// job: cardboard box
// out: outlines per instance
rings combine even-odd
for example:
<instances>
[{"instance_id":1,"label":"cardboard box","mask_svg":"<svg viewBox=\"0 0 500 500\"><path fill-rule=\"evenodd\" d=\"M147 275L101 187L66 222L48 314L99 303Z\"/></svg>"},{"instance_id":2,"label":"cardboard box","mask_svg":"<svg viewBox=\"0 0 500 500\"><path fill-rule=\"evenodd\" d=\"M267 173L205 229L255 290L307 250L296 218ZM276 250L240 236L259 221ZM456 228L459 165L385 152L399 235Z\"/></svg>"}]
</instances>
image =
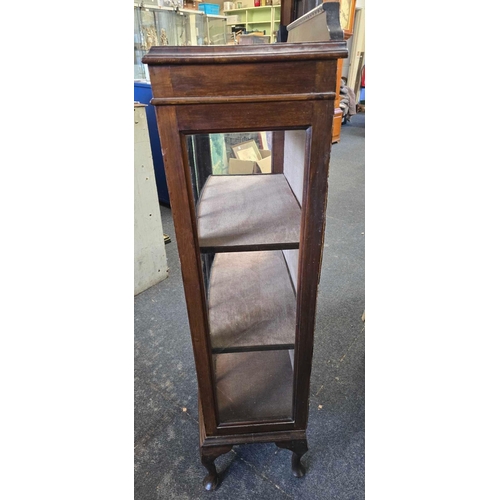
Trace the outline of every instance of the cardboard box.
<instances>
[{"instance_id":1,"label":"cardboard box","mask_svg":"<svg viewBox=\"0 0 500 500\"><path fill-rule=\"evenodd\" d=\"M271 151L267 150L259 150L259 151L263 159L255 161L242 160L231 158L229 159L229 163L228 174L240 174L271 173L272 165L272 160Z\"/></svg>"}]
</instances>

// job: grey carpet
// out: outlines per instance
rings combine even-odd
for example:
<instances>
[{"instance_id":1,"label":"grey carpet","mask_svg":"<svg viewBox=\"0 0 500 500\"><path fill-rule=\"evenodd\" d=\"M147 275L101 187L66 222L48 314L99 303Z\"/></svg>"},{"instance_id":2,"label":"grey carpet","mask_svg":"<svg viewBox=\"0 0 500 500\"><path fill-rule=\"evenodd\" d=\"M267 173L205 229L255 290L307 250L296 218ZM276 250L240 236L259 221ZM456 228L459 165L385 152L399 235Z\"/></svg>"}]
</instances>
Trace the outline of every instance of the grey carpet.
<instances>
[{"instance_id":1,"label":"grey carpet","mask_svg":"<svg viewBox=\"0 0 500 500\"><path fill-rule=\"evenodd\" d=\"M213 497L219 499L315 499L362 500L364 495L364 324L361 319L364 309L364 191L365 114L357 114L342 129L340 143L332 145L325 243L318 299L308 435L309 450L302 459L308 473L299 480L292 475L290 465L291 453L272 444L235 446L231 452L217 459L216 464L223 477L220 487L213 493L203 491L202 480L206 472L199 459L197 399L197 386L174 229L170 209L161 207L164 232L171 236L172 241L166 248L170 271L167 279L135 297L135 500L183 500Z\"/></svg>"}]
</instances>

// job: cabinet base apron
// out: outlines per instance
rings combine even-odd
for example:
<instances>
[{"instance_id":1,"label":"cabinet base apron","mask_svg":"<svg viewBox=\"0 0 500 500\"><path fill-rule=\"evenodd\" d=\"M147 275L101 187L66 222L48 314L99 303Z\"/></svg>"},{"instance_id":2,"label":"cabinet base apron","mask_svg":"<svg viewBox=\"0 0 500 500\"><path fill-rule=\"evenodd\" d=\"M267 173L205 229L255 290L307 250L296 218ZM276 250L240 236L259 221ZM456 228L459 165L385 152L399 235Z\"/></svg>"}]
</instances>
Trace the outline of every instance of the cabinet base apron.
<instances>
[{"instance_id":1,"label":"cabinet base apron","mask_svg":"<svg viewBox=\"0 0 500 500\"><path fill-rule=\"evenodd\" d=\"M232 435L221 436L203 437L203 429L199 429L201 433L200 438L201 443L200 448L201 463L207 469L208 473L203 480L203 485L208 492L216 489L220 482L221 477L216 468L215 461L218 457L231 451L234 445L263 443L274 442L277 447L290 450L292 452L291 463L292 472L295 477L299 478L305 476L306 470L301 462L301 458L308 450L307 440L305 431L289 431Z\"/></svg>"}]
</instances>

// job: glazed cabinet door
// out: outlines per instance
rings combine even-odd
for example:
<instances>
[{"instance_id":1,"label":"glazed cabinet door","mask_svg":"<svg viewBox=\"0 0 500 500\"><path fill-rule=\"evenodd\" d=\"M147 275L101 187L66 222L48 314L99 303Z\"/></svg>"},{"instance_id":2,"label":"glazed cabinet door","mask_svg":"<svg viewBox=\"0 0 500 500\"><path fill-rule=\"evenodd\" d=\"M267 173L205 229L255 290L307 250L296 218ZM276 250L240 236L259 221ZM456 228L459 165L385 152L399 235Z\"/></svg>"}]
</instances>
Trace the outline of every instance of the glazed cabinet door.
<instances>
[{"instance_id":1,"label":"glazed cabinet door","mask_svg":"<svg viewBox=\"0 0 500 500\"><path fill-rule=\"evenodd\" d=\"M188 191L184 210L191 218L193 249L189 264L187 254L182 254L185 282L191 279L197 290L196 297L187 293L188 310L191 303L192 321L201 327L195 341L203 345L206 351L203 362L198 362L199 378L210 388L200 394L210 409L204 412L205 419L212 420L212 432L223 434L248 432L249 425L254 430L290 430L306 424L307 416L308 383L311 363L316 291L321 257L327 177L324 158L329 156L329 139L321 130L328 130L329 113L315 107L315 103L301 103L295 113L289 115L290 126L285 129L272 128L272 123L262 121L263 127L243 131L234 118L236 132L227 132L231 120L225 119L224 131L196 133L182 132L177 135L181 152L174 157L184 159L182 179ZM187 129L194 112L187 105L178 108L177 126L186 120ZM306 218L316 203L316 218L311 232ZM322 138L316 138L318 151L312 156L313 127ZM266 105L270 117L278 112L278 105ZM301 251L310 260L308 266L301 266ZM219 128L212 118L212 128ZM179 231L186 232L185 224ZM327 106L333 109L333 100Z\"/></svg>"},{"instance_id":2,"label":"glazed cabinet door","mask_svg":"<svg viewBox=\"0 0 500 500\"><path fill-rule=\"evenodd\" d=\"M289 144L288 133L301 138L294 148L294 167L288 166L283 173L274 173L272 151L272 131L253 131L212 134L189 134L184 136L195 207L199 254L203 275L206 316L208 320L208 334L218 427L235 427L268 422L294 422L293 407L294 357L297 313L296 293L298 249L300 244L301 206L301 183L295 177L302 177L305 160L305 131L285 131L285 145ZM295 168L302 171L294 176L289 173Z\"/></svg>"}]
</instances>

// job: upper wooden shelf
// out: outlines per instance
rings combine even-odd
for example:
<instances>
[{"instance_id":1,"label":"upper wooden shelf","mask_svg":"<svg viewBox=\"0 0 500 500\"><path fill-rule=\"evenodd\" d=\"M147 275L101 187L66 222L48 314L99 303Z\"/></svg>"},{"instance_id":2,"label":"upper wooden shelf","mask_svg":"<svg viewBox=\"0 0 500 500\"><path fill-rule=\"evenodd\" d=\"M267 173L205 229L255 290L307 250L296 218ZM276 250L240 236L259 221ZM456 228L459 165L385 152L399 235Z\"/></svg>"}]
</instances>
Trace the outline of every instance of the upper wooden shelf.
<instances>
[{"instance_id":1,"label":"upper wooden shelf","mask_svg":"<svg viewBox=\"0 0 500 500\"><path fill-rule=\"evenodd\" d=\"M295 342L296 300L285 260L281 251L221 253L216 255L212 266L208 301L211 345L213 353L281 349L293 349Z\"/></svg>"},{"instance_id":2,"label":"upper wooden shelf","mask_svg":"<svg viewBox=\"0 0 500 500\"><path fill-rule=\"evenodd\" d=\"M201 252L222 252L256 250L299 249L301 210L283 174L255 174L253 175L238 175L210 176L207 180L200 196L197 209L198 236Z\"/></svg>"}]
</instances>

